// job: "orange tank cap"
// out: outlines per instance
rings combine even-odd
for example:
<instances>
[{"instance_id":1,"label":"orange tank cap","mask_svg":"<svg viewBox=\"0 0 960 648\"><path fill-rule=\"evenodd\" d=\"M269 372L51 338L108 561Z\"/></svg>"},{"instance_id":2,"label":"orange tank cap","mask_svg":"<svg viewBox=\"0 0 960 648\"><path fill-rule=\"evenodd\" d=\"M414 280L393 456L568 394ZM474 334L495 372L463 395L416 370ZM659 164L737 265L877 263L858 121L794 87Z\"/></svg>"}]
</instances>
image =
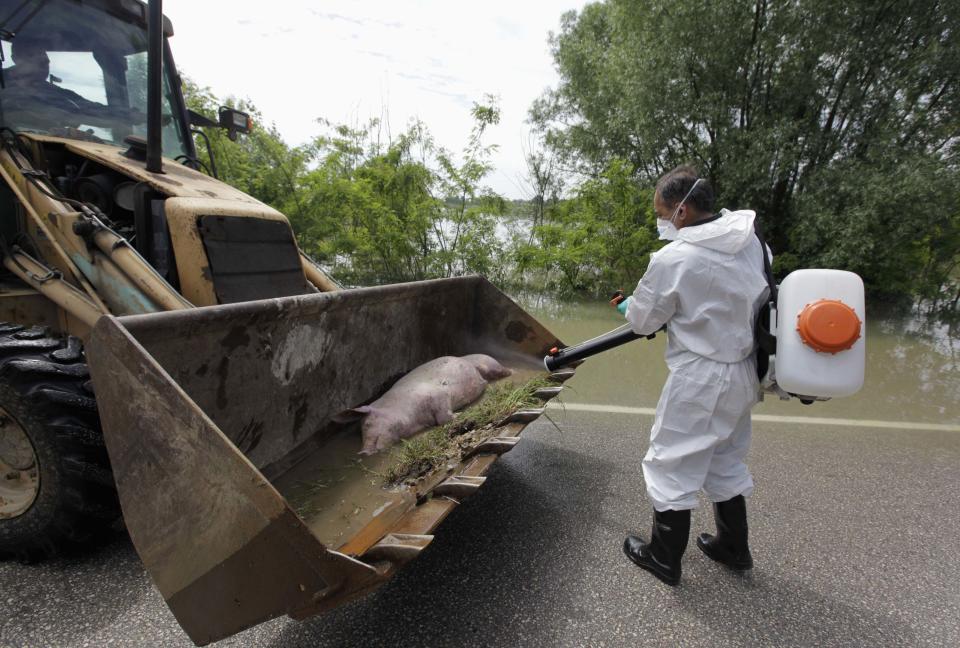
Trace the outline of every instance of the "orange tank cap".
<instances>
[{"instance_id":1,"label":"orange tank cap","mask_svg":"<svg viewBox=\"0 0 960 648\"><path fill-rule=\"evenodd\" d=\"M861 336L862 323L852 308L838 300L820 299L805 306L798 316L797 330L803 342L816 351L833 354L850 349Z\"/></svg>"}]
</instances>

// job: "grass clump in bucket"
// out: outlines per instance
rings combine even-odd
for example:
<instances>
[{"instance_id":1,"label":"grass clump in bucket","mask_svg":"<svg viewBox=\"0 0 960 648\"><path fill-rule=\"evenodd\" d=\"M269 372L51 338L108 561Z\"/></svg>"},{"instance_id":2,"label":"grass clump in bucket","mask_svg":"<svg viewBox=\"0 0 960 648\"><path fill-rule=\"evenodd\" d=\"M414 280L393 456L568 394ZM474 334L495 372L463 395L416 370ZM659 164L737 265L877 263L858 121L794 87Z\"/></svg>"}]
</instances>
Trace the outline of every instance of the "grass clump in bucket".
<instances>
[{"instance_id":1,"label":"grass clump in bucket","mask_svg":"<svg viewBox=\"0 0 960 648\"><path fill-rule=\"evenodd\" d=\"M458 459L464 449L474 446L486 438L493 435L497 425L517 410L540 405L540 400L533 395L538 389L556 385L545 377L537 377L519 385L505 381L489 386L479 401L455 414L453 419L446 424L428 429L410 439L404 440L392 450L394 460L384 474L385 483L391 484L428 473L452 459Z\"/></svg>"}]
</instances>

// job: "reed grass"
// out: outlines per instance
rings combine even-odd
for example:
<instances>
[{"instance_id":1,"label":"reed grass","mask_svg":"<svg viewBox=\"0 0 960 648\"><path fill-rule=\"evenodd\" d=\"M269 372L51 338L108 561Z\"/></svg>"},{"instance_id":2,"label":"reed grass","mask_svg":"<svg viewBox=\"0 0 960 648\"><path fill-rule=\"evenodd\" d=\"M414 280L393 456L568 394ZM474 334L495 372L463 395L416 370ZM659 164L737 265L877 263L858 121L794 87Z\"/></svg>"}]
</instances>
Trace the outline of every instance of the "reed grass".
<instances>
[{"instance_id":1,"label":"reed grass","mask_svg":"<svg viewBox=\"0 0 960 648\"><path fill-rule=\"evenodd\" d=\"M542 404L534 395L539 388L556 385L545 376L535 378L518 385L506 381L489 386L484 395L479 401L455 414L454 419L445 424L428 429L409 439L401 441L392 451L395 460L383 474L386 483L393 484L431 472L453 459L459 459L463 449L462 442L467 441L472 446L493 435L498 424L516 411Z\"/></svg>"}]
</instances>

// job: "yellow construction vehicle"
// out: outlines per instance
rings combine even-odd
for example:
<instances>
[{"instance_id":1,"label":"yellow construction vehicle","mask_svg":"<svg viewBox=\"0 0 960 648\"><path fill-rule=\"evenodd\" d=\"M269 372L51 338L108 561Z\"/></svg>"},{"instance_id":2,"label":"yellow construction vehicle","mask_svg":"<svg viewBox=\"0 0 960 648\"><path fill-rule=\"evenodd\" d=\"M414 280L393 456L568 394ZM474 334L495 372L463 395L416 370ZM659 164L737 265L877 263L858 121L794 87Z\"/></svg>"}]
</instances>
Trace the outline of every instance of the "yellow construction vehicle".
<instances>
[{"instance_id":1,"label":"yellow construction vehicle","mask_svg":"<svg viewBox=\"0 0 960 648\"><path fill-rule=\"evenodd\" d=\"M67 546L83 544L121 517L145 566L183 628L197 644L205 644L282 614L303 619L376 588L427 545L440 521L481 483L493 460L514 446L523 427L541 413L542 406L515 413L446 464L388 489L373 476L389 459L388 452L358 463L359 432L337 415L377 397L408 370L439 356L489 352L518 369L539 360L560 341L486 280L475 276L345 291L300 251L285 216L201 171L191 129L221 127L235 135L251 128L247 114L224 108L216 120L187 111L167 39L173 32L158 3L124 0L0 0L0 242L3 264L0 286L0 420L0 553L36 560ZM537 391L542 402L556 395L559 386ZM558 383L573 374L567 369L551 376Z\"/></svg>"}]
</instances>

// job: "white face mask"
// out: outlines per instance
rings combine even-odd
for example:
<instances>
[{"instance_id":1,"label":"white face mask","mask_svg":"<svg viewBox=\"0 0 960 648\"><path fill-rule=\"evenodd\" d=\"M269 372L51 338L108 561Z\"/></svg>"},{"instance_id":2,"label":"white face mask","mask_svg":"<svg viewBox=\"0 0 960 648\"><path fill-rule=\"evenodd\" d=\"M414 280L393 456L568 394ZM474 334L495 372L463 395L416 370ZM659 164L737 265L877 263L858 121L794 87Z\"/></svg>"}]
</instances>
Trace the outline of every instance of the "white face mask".
<instances>
[{"instance_id":1,"label":"white face mask","mask_svg":"<svg viewBox=\"0 0 960 648\"><path fill-rule=\"evenodd\" d=\"M677 205L669 220L665 219L657 218L657 226L660 240L675 241L679 234L678 230L674 224L674 221L679 212L680 207L685 203L701 180L698 178L686 195Z\"/></svg>"},{"instance_id":2,"label":"white face mask","mask_svg":"<svg viewBox=\"0 0 960 648\"><path fill-rule=\"evenodd\" d=\"M659 233L659 239L664 240L672 241L676 239L679 233L677 229L673 224L671 220L657 218L657 229Z\"/></svg>"}]
</instances>

